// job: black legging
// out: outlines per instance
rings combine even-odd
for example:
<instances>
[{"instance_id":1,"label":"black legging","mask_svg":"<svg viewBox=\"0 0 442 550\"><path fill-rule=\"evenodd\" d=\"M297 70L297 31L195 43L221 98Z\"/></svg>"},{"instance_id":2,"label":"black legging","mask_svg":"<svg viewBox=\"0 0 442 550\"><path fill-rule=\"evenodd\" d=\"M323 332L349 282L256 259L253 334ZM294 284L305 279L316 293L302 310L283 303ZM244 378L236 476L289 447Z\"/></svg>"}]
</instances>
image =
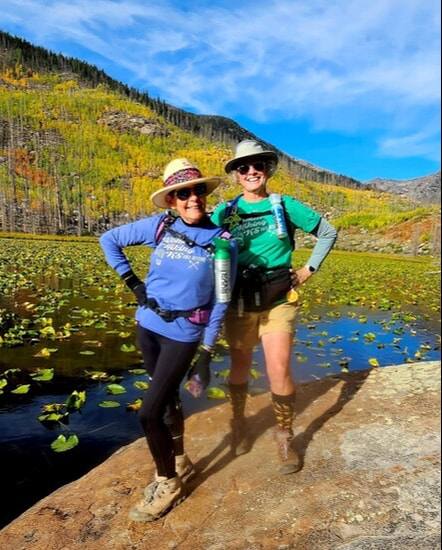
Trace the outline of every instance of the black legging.
<instances>
[{"instance_id":1,"label":"black legging","mask_svg":"<svg viewBox=\"0 0 442 550\"><path fill-rule=\"evenodd\" d=\"M145 394L138 415L150 450L156 465L158 475L170 478L175 476L175 455L171 427L184 424L179 396L180 385L189 368L198 346L198 341L189 343L173 340L146 329L138 325L137 329L138 343L142 353L146 369L152 379ZM172 422L170 417L174 417Z\"/></svg>"}]
</instances>

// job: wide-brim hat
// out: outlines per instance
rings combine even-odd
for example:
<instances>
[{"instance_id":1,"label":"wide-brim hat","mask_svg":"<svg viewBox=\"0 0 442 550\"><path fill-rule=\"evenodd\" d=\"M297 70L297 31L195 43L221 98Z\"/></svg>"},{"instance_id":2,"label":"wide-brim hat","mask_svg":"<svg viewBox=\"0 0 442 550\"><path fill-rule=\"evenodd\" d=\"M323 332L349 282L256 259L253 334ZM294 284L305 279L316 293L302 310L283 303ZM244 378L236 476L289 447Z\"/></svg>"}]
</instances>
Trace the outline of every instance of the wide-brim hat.
<instances>
[{"instance_id":1,"label":"wide-brim hat","mask_svg":"<svg viewBox=\"0 0 442 550\"><path fill-rule=\"evenodd\" d=\"M247 161L247 159L254 157L258 157L264 160L270 160L277 164L278 160L277 154L273 151L264 149L261 144L254 140L243 140L236 146L235 153L235 157L226 163L224 172L229 173L234 170L239 166Z\"/></svg>"},{"instance_id":2,"label":"wide-brim hat","mask_svg":"<svg viewBox=\"0 0 442 550\"><path fill-rule=\"evenodd\" d=\"M171 161L166 167L163 176L163 188L153 193L150 198L154 205L158 207L167 209L170 205L165 200L167 195L172 191L200 183L206 183L207 187L207 195L211 193L222 181L220 177L204 177L198 168L190 163L185 157Z\"/></svg>"}]
</instances>

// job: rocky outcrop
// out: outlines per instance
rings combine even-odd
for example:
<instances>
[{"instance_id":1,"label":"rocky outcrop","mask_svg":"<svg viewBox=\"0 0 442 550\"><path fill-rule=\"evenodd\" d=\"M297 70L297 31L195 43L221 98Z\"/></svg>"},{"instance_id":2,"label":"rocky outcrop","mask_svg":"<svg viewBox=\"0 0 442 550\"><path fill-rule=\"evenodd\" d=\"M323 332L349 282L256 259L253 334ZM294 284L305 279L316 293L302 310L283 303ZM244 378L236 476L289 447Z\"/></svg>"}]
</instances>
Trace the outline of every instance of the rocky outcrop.
<instances>
[{"instance_id":1,"label":"rocky outcrop","mask_svg":"<svg viewBox=\"0 0 442 550\"><path fill-rule=\"evenodd\" d=\"M143 438L124 448L82 478L61 488L32 507L0 532L0 547L4 550L276 550L436 550L440 548L440 415L440 361L374 369L332 377L298 386L295 445L303 458L303 468L296 475L279 475L272 434L273 417L268 393L250 398L247 409L254 435L253 448L249 454L234 459L229 452L228 421L231 414L227 403L194 415L187 420L187 449L200 474L190 485L188 498L164 518L148 525L128 521L128 511L141 496L144 486L151 480L154 468Z\"/></svg>"},{"instance_id":2,"label":"rocky outcrop","mask_svg":"<svg viewBox=\"0 0 442 550\"><path fill-rule=\"evenodd\" d=\"M170 133L166 126L155 119L149 119L140 115L130 114L122 111L110 110L104 112L102 116L97 120L98 124L104 124L113 128L122 133L126 133L137 132L143 135L154 137L167 137Z\"/></svg>"},{"instance_id":3,"label":"rocky outcrop","mask_svg":"<svg viewBox=\"0 0 442 550\"><path fill-rule=\"evenodd\" d=\"M441 170L437 172L427 176L406 180L394 180L378 178L366 182L367 188L373 189L378 191L382 191L400 195L409 199L417 201L426 204L441 204Z\"/></svg>"}]
</instances>

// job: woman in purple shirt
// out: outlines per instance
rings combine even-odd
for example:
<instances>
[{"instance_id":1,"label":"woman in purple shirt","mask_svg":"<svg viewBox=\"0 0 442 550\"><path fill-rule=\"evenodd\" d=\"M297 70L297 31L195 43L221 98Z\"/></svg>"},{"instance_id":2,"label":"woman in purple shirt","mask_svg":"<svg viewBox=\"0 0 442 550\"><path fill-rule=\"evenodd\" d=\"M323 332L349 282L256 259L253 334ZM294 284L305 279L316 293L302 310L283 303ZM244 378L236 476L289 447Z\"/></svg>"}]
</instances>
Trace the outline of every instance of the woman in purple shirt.
<instances>
[{"instance_id":1,"label":"woman in purple shirt","mask_svg":"<svg viewBox=\"0 0 442 550\"><path fill-rule=\"evenodd\" d=\"M123 279L136 296L139 306L136 312L138 342L151 380L139 412L139 418L156 466L155 480L145 489L145 498L131 510L129 516L133 521L152 521L162 516L186 497L185 483L196 474L194 466L183 450L184 417L179 393L180 385L185 376L198 374L204 389L210 381L210 359L228 304L216 300L214 268L214 238L229 239L232 276L236 275L237 245L225 231L212 223L206 214L206 197L220 184L220 177L202 177L201 172L186 159L175 159L167 165L163 177L164 187L150 196L154 205L160 208L175 210L176 215L160 214L112 229L101 236L100 243L108 263ZM149 270L145 283L134 274L123 249L133 245L145 245L153 248ZM202 347L196 363L190 367L202 338Z\"/></svg>"}]
</instances>

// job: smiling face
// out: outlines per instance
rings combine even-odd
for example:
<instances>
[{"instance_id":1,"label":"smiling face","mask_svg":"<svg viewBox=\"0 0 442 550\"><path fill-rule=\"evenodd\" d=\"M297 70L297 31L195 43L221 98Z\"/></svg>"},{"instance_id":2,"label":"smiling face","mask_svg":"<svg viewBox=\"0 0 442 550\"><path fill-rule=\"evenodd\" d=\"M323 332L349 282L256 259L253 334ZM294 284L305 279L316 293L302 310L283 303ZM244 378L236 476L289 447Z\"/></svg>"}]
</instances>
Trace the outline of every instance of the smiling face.
<instances>
[{"instance_id":1,"label":"smiling face","mask_svg":"<svg viewBox=\"0 0 442 550\"><path fill-rule=\"evenodd\" d=\"M269 176L269 165L259 157L250 157L242 164L235 169L238 183L243 187L245 199L254 200L252 199L263 198L267 196L266 187L266 183Z\"/></svg>"},{"instance_id":2,"label":"smiling face","mask_svg":"<svg viewBox=\"0 0 442 550\"><path fill-rule=\"evenodd\" d=\"M185 223L192 225L197 224L203 219L206 213L207 191L205 184L196 184L198 185L191 186L174 191L166 196L166 201L170 207L176 210Z\"/></svg>"}]
</instances>

